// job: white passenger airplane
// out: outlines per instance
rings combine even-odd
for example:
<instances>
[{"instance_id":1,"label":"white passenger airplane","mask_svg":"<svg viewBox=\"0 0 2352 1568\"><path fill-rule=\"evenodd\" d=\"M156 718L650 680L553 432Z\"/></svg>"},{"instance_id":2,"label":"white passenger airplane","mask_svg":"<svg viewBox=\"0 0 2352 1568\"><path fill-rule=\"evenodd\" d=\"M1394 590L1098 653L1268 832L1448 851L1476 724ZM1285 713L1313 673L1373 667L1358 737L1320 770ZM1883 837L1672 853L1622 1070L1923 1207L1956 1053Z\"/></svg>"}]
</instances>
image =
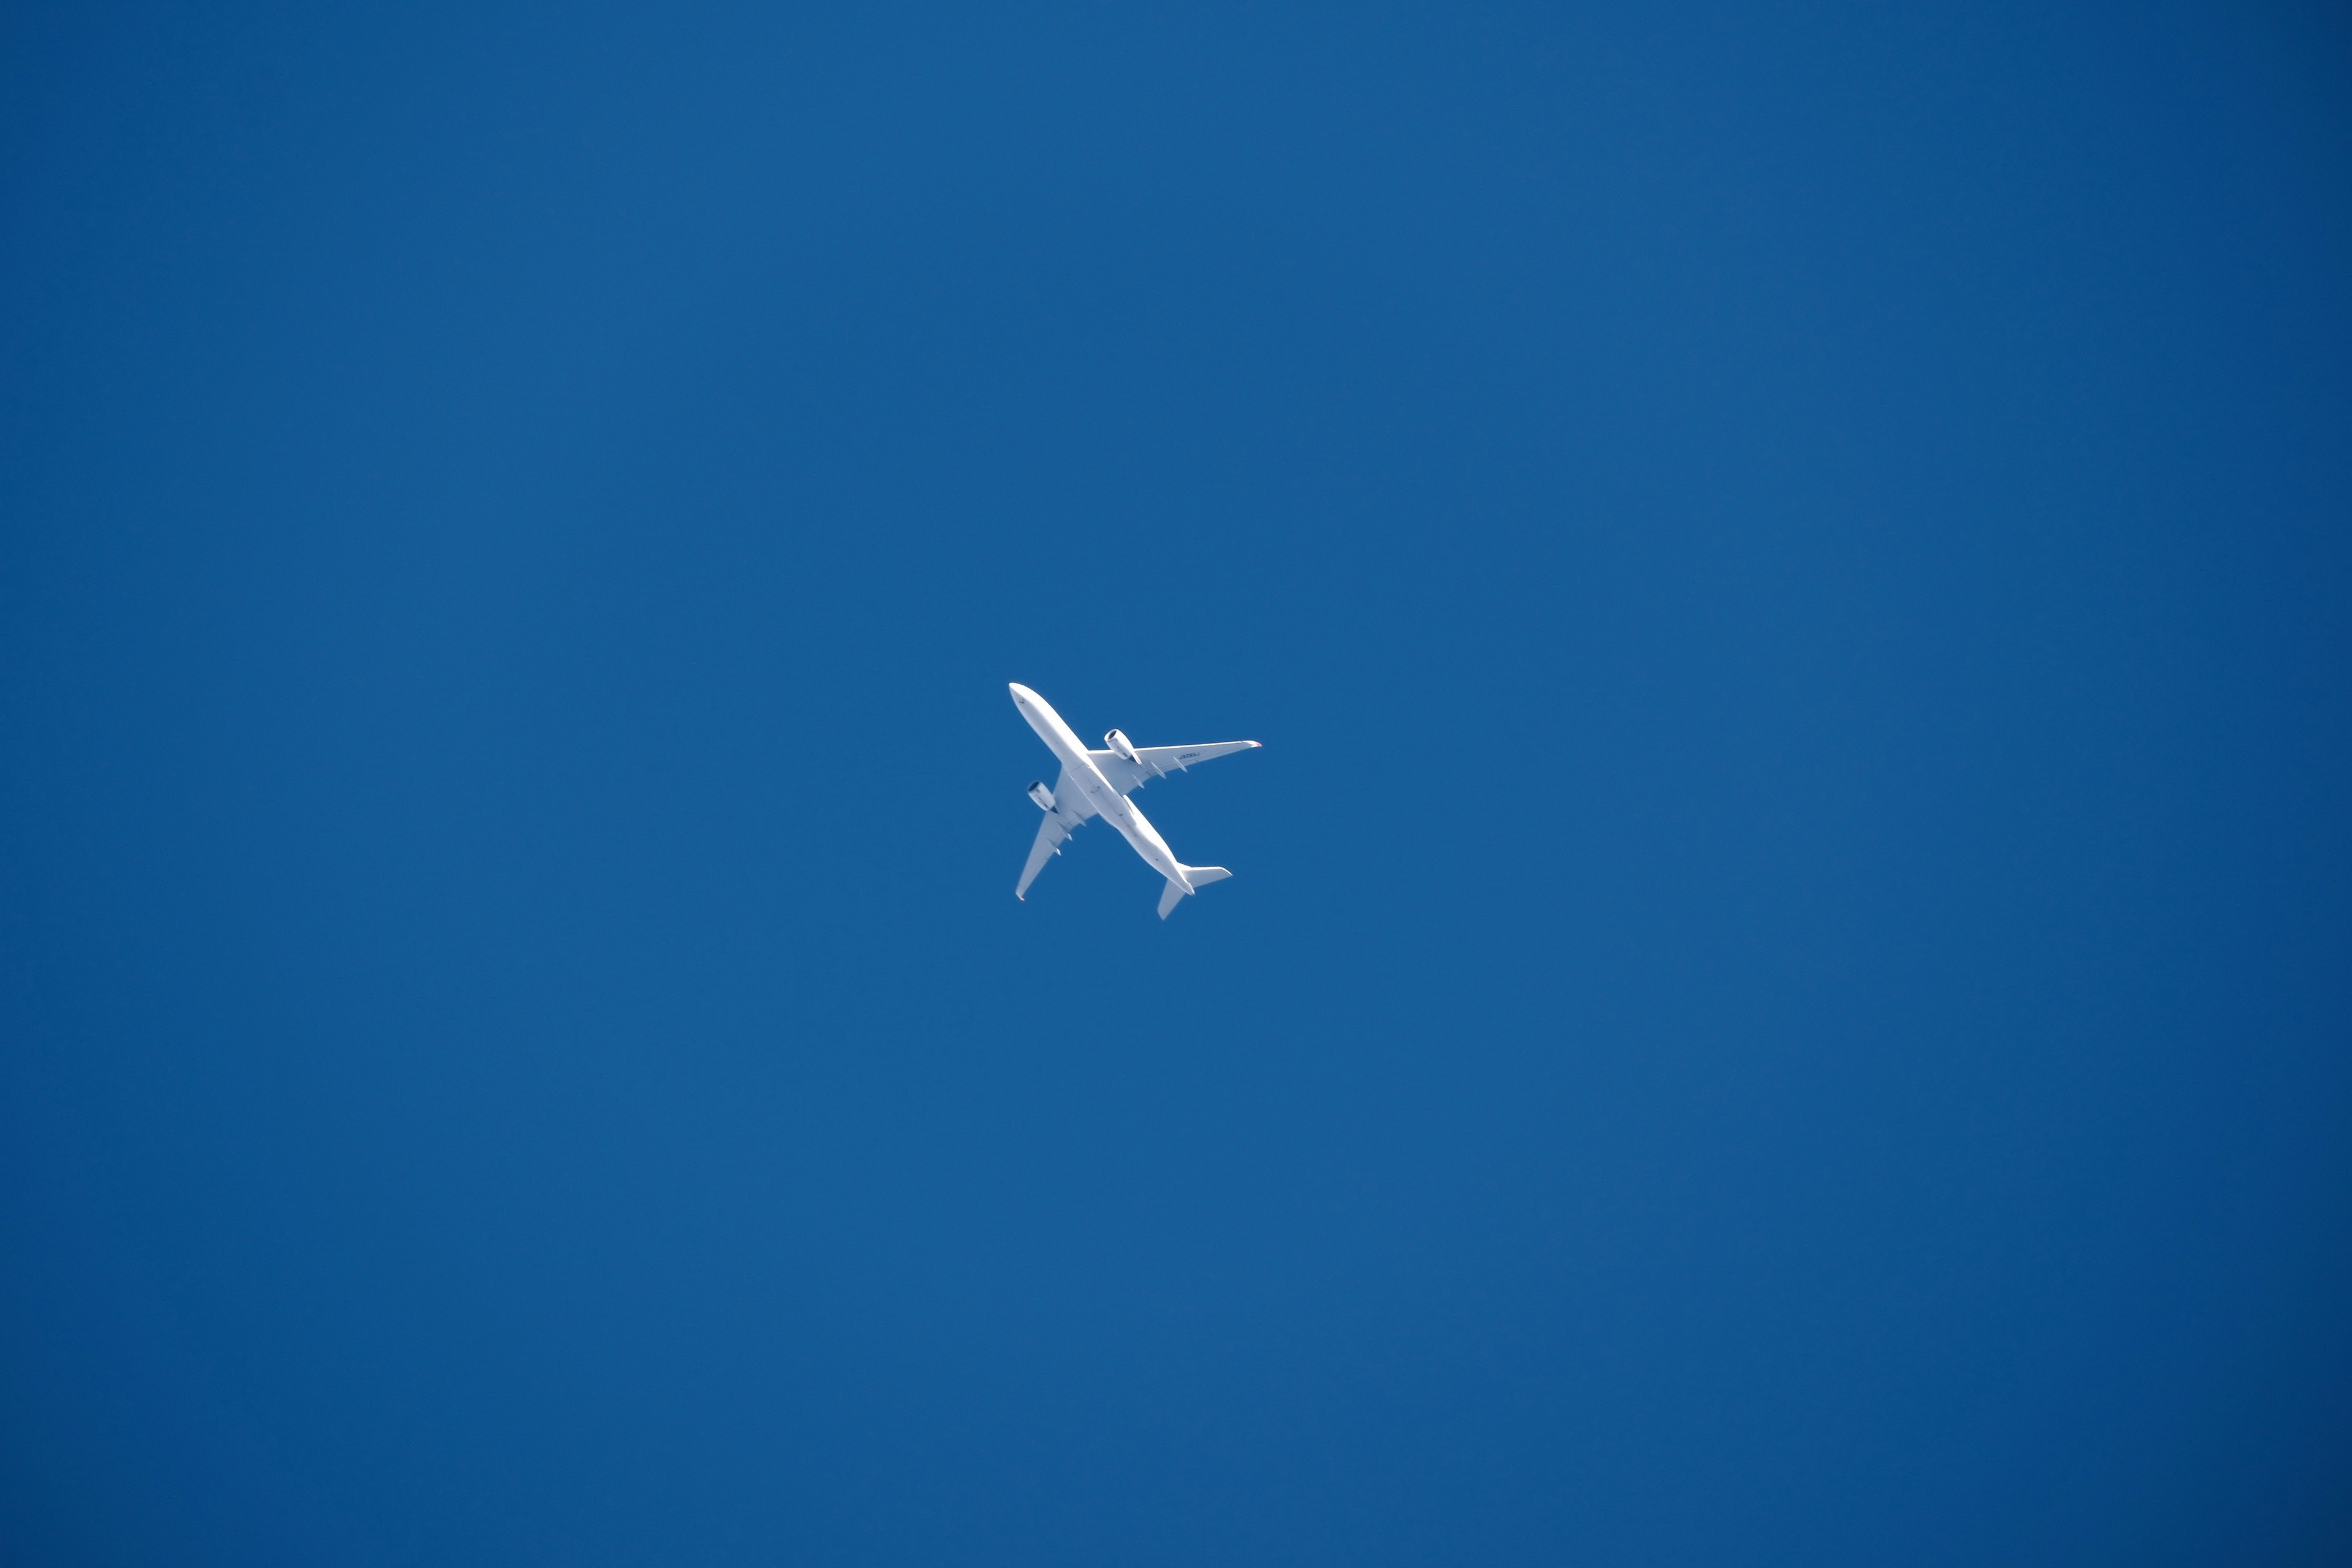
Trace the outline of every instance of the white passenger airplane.
<instances>
[{"instance_id":1,"label":"white passenger airplane","mask_svg":"<svg viewBox=\"0 0 2352 1568\"><path fill-rule=\"evenodd\" d=\"M1105 736L1106 750L1088 751L1053 708L1036 692L1018 683L1010 683L1010 691L1021 714L1062 763L1062 772L1051 790L1042 781L1031 784L1027 794L1046 813L1015 889L1021 900L1047 860L1058 853L1061 843L1087 819L1099 815L1113 825L1150 866L1168 879L1157 910L1164 921L1181 900L1205 885L1232 876L1222 867L1188 867L1180 863L1160 835L1126 797L1152 779L1202 761L1259 747L1257 741L1242 741L1173 747L1136 748L1115 728Z\"/></svg>"}]
</instances>

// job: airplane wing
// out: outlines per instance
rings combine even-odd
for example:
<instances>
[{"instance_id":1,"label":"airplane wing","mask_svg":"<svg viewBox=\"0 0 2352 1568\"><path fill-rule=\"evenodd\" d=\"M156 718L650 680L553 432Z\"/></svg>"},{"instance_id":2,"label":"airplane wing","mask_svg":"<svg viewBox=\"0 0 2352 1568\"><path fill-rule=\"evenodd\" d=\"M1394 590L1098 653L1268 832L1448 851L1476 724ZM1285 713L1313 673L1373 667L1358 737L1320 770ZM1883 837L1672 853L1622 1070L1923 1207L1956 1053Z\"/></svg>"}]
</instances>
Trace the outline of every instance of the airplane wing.
<instances>
[{"instance_id":1,"label":"airplane wing","mask_svg":"<svg viewBox=\"0 0 2352 1568\"><path fill-rule=\"evenodd\" d=\"M1254 740L1180 746L1135 748L1136 762L1131 764L1110 751L1090 751L1087 755L1096 763L1108 783L1123 795L1130 794L1155 779L1205 761L1261 746Z\"/></svg>"},{"instance_id":2,"label":"airplane wing","mask_svg":"<svg viewBox=\"0 0 2352 1568\"><path fill-rule=\"evenodd\" d=\"M1025 892L1049 859L1058 853L1061 844L1096 812L1076 791L1066 791L1066 768L1052 788L1056 803L1055 810L1045 813L1016 887L1016 898L1025 898Z\"/></svg>"}]
</instances>

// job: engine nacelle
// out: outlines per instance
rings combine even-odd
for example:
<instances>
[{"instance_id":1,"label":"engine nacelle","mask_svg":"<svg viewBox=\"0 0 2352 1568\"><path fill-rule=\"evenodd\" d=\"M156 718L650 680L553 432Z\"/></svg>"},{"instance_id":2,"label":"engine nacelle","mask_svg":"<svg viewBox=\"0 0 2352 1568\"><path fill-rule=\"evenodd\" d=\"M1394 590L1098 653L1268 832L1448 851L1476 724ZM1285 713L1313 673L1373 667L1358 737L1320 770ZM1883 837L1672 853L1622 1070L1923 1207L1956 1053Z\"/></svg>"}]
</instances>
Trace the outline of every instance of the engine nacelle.
<instances>
[{"instance_id":1,"label":"engine nacelle","mask_svg":"<svg viewBox=\"0 0 2352 1568\"><path fill-rule=\"evenodd\" d=\"M1044 811L1052 812L1055 807L1055 801L1053 792L1042 781L1033 782L1026 791L1030 798Z\"/></svg>"},{"instance_id":2,"label":"engine nacelle","mask_svg":"<svg viewBox=\"0 0 2352 1568\"><path fill-rule=\"evenodd\" d=\"M1123 761L1133 763L1139 760L1130 742L1121 731L1114 729L1107 732L1105 739L1105 746Z\"/></svg>"}]
</instances>

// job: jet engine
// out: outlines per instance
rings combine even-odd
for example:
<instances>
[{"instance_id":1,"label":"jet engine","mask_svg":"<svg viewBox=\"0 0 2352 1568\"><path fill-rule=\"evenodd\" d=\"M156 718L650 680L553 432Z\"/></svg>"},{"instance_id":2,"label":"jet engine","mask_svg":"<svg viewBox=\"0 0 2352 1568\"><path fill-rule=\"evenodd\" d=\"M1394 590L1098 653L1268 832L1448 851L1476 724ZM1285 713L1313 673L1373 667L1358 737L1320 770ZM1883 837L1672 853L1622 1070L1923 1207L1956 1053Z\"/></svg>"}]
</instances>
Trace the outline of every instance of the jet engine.
<instances>
[{"instance_id":1,"label":"jet engine","mask_svg":"<svg viewBox=\"0 0 2352 1568\"><path fill-rule=\"evenodd\" d=\"M1114 729L1107 732L1105 739L1105 746L1123 761L1133 763L1138 761L1135 752L1130 742L1121 731Z\"/></svg>"},{"instance_id":2,"label":"jet engine","mask_svg":"<svg viewBox=\"0 0 2352 1568\"><path fill-rule=\"evenodd\" d=\"M1053 792L1040 780L1028 786L1027 795L1043 810L1050 812L1055 808L1055 801Z\"/></svg>"}]
</instances>

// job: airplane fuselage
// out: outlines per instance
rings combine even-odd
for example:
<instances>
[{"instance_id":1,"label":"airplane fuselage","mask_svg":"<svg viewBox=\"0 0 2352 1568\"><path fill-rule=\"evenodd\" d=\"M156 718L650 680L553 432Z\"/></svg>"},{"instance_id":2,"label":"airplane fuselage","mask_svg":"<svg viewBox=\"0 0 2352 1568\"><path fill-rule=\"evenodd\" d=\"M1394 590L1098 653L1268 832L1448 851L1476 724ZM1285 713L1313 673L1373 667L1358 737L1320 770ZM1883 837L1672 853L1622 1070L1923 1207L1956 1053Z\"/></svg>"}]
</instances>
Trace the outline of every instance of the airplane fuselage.
<instances>
[{"instance_id":1,"label":"airplane fuselage","mask_svg":"<svg viewBox=\"0 0 2352 1568\"><path fill-rule=\"evenodd\" d=\"M1011 682L1010 690L1023 717L1064 765L1063 788L1080 790L1095 813L1118 829L1141 858L1170 881L1190 892L1192 888L1181 863L1150 823L1105 778L1082 742L1047 701L1027 687Z\"/></svg>"}]
</instances>

